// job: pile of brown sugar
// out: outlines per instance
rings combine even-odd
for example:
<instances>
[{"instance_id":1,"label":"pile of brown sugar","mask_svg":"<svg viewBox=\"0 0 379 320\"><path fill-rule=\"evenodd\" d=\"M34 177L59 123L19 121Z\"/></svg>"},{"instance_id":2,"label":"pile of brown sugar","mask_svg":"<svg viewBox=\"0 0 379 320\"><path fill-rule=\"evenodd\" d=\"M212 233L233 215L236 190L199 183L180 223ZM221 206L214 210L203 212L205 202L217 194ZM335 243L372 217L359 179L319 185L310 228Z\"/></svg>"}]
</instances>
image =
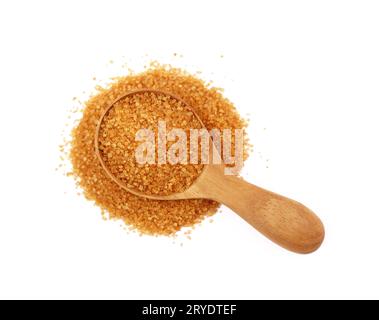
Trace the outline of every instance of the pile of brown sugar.
<instances>
[{"instance_id":1,"label":"pile of brown sugar","mask_svg":"<svg viewBox=\"0 0 379 320\"><path fill-rule=\"evenodd\" d=\"M142 73L118 78L108 88L98 88L97 94L88 100L85 104L82 117L72 132L70 156L73 167L73 175L87 199L94 201L112 219L121 219L128 225L143 233L169 235L174 234L183 227L188 227L200 222L204 217L214 214L220 205L212 200L185 200L167 201L151 200L139 197L128 192L117 185L105 172L95 154L94 140L97 125L101 116L107 108L111 104L118 98L133 90L147 88L168 92L180 98L194 110L208 130L215 128L242 129L246 127L246 122L240 117L233 104L222 96L221 90L212 88L201 80L179 69L164 66L154 65ZM125 175L125 181L136 187L143 185L144 191L159 192L165 192L167 185L166 181L170 181L172 187L168 192L175 192L189 185L201 170L201 166L184 166L189 169L188 181L175 181L175 174L162 178L150 189L140 183L144 178L143 171L137 170L134 182L130 182L134 172ZM108 145L109 149L103 151L112 153L117 150L117 143L112 145L111 140L103 139L103 146ZM112 159L107 163L117 175L117 168L123 160L117 158L114 163ZM119 118L124 114L123 121L129 121L126 116L133 117L132 109L127 113L128 107L118 114ZM155 177L168 169L163 167L155 173L147 170ZM107 120L112 120L120 110L116 109ZM189 116L188 121L194 121L189 125L197 127L194 119ZM133 108L134 101L126 105ZM105 126L103 130L111 130ZM126 171L124 166L120 171Z\"/></svg>"},{"instance_id":2,"label":"pile of brown sugar","mask_svg":"<svg viewBox=\"0 0 379 320\"><path fill-rule=\"evenodd\" d=\"M158 163L158 140L163 140L158 129L159 123L164 123L165 131L169 132L173 129L180 129L189 137L190 129L201 129L202 125L190 108L183 102L163 92L145 92L130 95L121 99L114 104L104 117L99 132L99 150L105 166L111 173L116 178L125 186L130 189L151 195L166 195L185 191L198 177L202 173L203 164L190 164L187 160L187 155L190 151L189 139L185 145L185 159L187 163L169 164L166 153L176 140L165 141L163 163ZM135 154L142 142L136 141L137 133L142 130L148 130L154 137L152 145L154 149L154 157L150 163L138 163Z\"/></svg>"}]
</instances>

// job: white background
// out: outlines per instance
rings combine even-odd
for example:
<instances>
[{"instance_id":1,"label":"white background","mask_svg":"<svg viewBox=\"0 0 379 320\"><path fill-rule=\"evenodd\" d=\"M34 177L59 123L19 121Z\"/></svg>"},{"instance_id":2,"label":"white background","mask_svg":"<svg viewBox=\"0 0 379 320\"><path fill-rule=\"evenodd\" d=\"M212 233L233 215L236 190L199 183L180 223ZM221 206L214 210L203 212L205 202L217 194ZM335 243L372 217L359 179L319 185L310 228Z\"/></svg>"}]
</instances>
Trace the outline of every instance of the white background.
<instances>
[{"instance_id":1,"label":"white background","mask_svg":"<svg viewBox=\"0 0 379 320\"><path fill-rule=\"evenodd\" d=\"M0 176L0 298L159 298L163 299L202 298L260 299L269 298L379 298L379 232L378 175L379 41L379 2L373 1L106 1L0 1L0 97L1 115L0 138L1 143ZM324 221L327 233L324 245L317 253L305 256L290 253L272 244L230 211L225 210L196 228L191 240L144 237L128 233L116 222L103 222L97 208L76 194L71 181L55 170L59 162L58 147L74 96L88 96L96 83L91 77L122 74L121 61L135 63L143 58L154 58L193 70L203 70L205 78L224 88L226 96L234 102L242 114L251 113L250 137L256 149L245 169L245 177L252 182L301 201L314 210ZM172 58L174 53L181 53L183 57Z\"/></svg>"}]
</instances>

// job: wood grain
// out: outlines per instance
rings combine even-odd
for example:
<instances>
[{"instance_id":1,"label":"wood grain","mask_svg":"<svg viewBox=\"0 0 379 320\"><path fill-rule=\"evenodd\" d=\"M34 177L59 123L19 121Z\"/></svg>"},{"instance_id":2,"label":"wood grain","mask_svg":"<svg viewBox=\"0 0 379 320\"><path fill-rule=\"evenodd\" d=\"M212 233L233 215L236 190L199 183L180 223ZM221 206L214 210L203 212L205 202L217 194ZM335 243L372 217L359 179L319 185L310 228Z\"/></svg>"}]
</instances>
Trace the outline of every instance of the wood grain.
<instances>
[{"instance_id":1,"label":"wood grain","mask_svg":"<svg viewBox=\"0 0 379 320\"><path fill-rule=\"evenodd\" d=\"M209 165L204 173L198 181L182 195L188 198L209 198L226 205L261 233L279 245L289 250L299 253L311 253L318 249L322 243L324 238L324 228L320 219L309 209L300 203L296 201L266 190L249 183L238 177L224 175L222 166L215 166Z\"/></svg>"},{"instance_id":2,"label":"wood grain","mask_svg":"<svg viewBox=\"0 0 379 320\"><path fill-rule=\"evenodd\" d=\"M324 228L320 219L309 209L300 203L251 184L236 176L228 176L224 174L224 165L206 165L198 179L185 192L164 196L157 196L147 195L129 188L125 184L112 174L103 161L99 148L99 133L102 122L105 116L117 101L131 95L139 93L152 92L171 96L186 105L194 114L202 125L201 119L183 100L169 93L158 90L145 88L131 91L115 100L104 112L98 122L95 137L95 152L101 165L110 178L122 188L138 196L158 200L201 199L212 199L229 207L253 227L277 244L291 251L299 253L310 253L318 249L324 240ZM211 145L209 151L214 150Z\"/></svg>"}]
</instances>

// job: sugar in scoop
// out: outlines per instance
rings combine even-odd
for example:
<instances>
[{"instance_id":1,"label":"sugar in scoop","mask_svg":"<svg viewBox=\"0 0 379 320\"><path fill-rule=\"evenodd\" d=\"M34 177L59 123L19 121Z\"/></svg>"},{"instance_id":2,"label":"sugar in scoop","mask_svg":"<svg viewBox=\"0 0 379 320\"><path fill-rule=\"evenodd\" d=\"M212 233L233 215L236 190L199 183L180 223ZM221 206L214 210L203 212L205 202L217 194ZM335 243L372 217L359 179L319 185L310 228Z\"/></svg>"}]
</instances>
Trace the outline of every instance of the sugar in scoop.
<instances>
[{"instance_id":1,"label":"sugar in scoop","mask_svg":"<svg viewBox=\"0 0 379 320\"><path fill-rule=\"evenodd\" d=\"M135 90L119 98L107 109L99 120L98 129L95 139L98 155L103 167L114 181L124 188L148 195L166 195L183 192L198 178L204 166L199 162L191 163L191 142L189 138L194 130L202 129L203 125L198 117L185 102L171 94L155 90ZM198 145L195 150L199 150Z\"/></svg>"}]
</instances>

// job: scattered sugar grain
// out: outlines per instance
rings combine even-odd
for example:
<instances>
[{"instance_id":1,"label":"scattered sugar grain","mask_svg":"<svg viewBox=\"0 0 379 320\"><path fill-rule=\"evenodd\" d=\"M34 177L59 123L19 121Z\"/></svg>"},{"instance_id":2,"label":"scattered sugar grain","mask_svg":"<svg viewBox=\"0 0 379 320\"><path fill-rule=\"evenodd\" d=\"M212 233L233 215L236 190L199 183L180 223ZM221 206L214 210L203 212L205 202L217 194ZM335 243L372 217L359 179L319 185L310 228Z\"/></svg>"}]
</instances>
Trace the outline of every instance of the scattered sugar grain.
<instances>
[{"instance_id":1,"label":"scattered sugar grain","mask_svg":"<svg viewBox=\"0 0 379 320\"><path fill-rule=\"evenodd\" d=\"M73 175L79 188L83 191L85 197L93 202L104 211L108 213L110 219L120 219L133 229L142 234L165 235L173 235L184 227L192 227L202 221L205 217L213 215L219 209L219 204L213 201L200 199L189 200L167 201L150 200L136 196L122 189L107 176L96 157L94 150L94 136L99 117L113 100L132 90L140 88L151 88L169 92L179 97L192 107L202 120L207 129L219 128L242 129L246 127L246 123L239 115L233 104L229 100L224 98L219 90L206 85L203 81L184 71L154 63L144 72L116 78L107 88L99 88L98 92L87 101L82 111L82 117L72 131L72 138L70 142L70 157L73 168ZM127 204L127 208L123 205Z\"/></svg>"}]
</instances>

